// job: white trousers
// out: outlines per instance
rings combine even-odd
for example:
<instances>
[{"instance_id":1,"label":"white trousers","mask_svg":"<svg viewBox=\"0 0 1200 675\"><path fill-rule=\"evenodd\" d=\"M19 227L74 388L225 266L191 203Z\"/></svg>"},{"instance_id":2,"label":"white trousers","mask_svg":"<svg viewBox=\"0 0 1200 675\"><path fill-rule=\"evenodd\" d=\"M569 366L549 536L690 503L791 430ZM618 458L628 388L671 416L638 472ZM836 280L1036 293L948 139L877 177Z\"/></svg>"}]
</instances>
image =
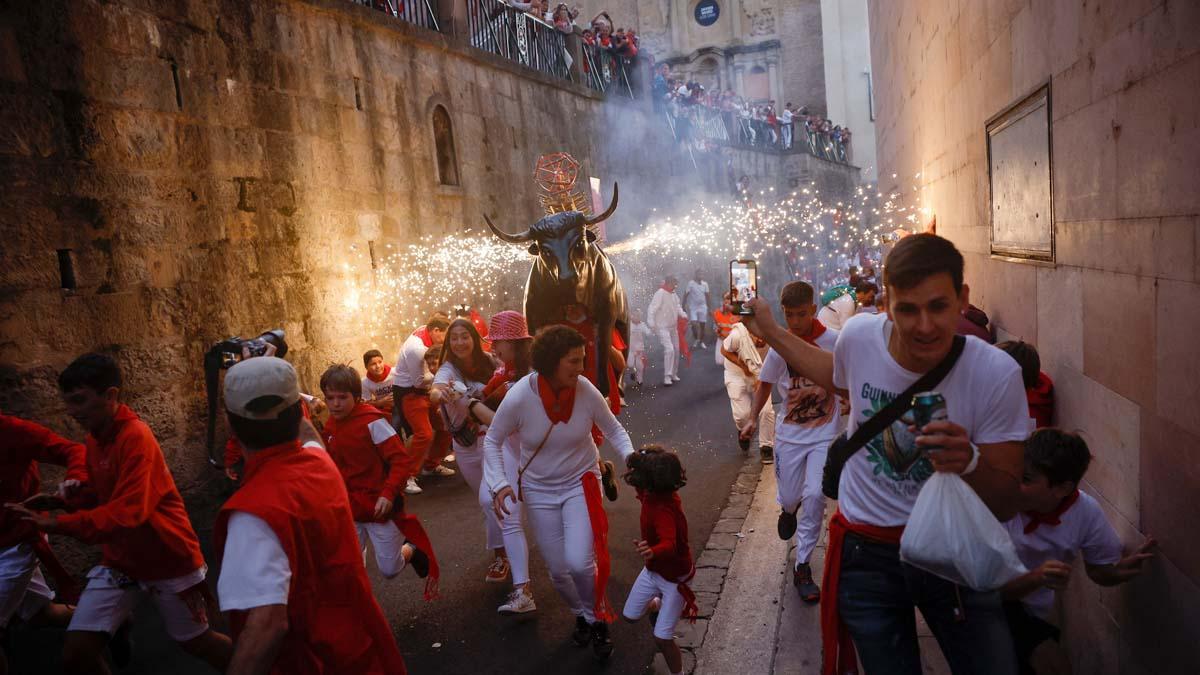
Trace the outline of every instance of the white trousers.
<instances>
[{"instance_id":1,"label":"white trousers","mask_svg":"<svg viewBox=\"0 0 1200 675\"><path fill-rule=\"evenodd\" d=\"M671 582L659 574L643 568L630 590L622 613L627 620L635 621L644 616L651 600L655 597L660 597L662 602L654 629L654 636L659 639L670 640L674 638L674 630L686 603L675 582Z\"/></svg>"},{"instance_id":2,"label":"white trousers","mask_svg":"<svg viewBox=\"0 0 1200 675\"><path fill-rule=\"evenodd\" d=\"M523 485L523 496L531 527L555 588L576 616L582 616L590 623L594 622L595 580L596 565L593 544L593 535L581 481L576 480L564 488L549 488L527 484Z\"/></svg>"},{"instance_id":3,"label":"white trousers","mask_svg":"<svg viewBox=\"0 0 1200 675\"><path fill-rule=\"evenodd\" d=\"M509 560L511 574L514 585L529 583L529 556L527 540L523 523L524 506L514 499L506 501L505 505L509 512L498 524L504 547ZM519 450L509 439L503 446L503 456L505 473L509 484L515 488L518 480ZM478 492L479 503L489 522L497 522L493 506L493 496L485 482L481 482ZM480 450L482 454L482 436L480 442Z\"/></svg>"},{"instance_id":4,"label":"white trousers","mask_svg":"<svg viewBox=\"0 0 1200 675\"><path fill-rule=\"evenodd\" d=\"M454 441L453 446L457 464L464 479L476 495L480 495L483 471L483 455L482 450L483 436L481 432L474 445L467 447L463 447ZM493 511L489 500L485 508L481 505L486 534L486 545L490 551L504 546L501 529Z\"/></svg>"},{"instance_id":5,"label":"white trousers","mask_svg":"<svg viewBox=\"0 0 1200 675\"><path fill-rule=\"evenodd\" d=\"M406 540L404 536L394 522L388 521L383 523L369 522L355 522L356 528L365 564L367 551L367 540L369 539L375 555L375 559L380 572L384 577L390 579L398 575L404 567L406 562L403 557L402 548Z\"/></svg>"},{"instance_id":6,"label":"white trousers","mask_svg":"<svg viewBox=\"0 0 1200 675\"><path fill-rule=\"evenodd\" d=\"M678 363L678 353L677 349L678 337L678 331L674 329L657 329L656 335L664 351L664 377L674 377L677 375Z\"/></svg>"},{"instance_id":7,"label":"white trousers","mask_svg":"<svg viewBox=\"0 0 1200 675\"><path fill-rule=\"evenodd\" d=\"M0 630L6 626L14 615L23 620L28 620L42 610L53 598L53 593L48 587L41 571L32 545L28 543L20 543L0 550Z\"/></svg>"},{"instance_id":8,"label":"white trousers","mask_svg":"<svg viewBox=\"0 0 1200 675\"><path fill-rule=\"evenodd\" d=\"M755 382L745 377L730 376L726 374L725 383L730 402L733 419L739 431L749 420L753 406ZM774 407L769 400L760 412L758 426L758 438L760 446L774 446L775 440L775 421L776 417Z\"/></svg>"},{"instance_id":9,"label":"white trousers","mask_svg":"<svg viewBox=\"0 0 1200 675\"><path fill-rule=\"evenodd\" d=\"M797 444L779 440L775 447L775 470L777 481L777 500L784 511L793 512L800 506L795 537L797 565L806 563L819 540L824 517L826 501L821 489L822 476L830 440L809 444Z\"/></svg>"},{"instance_id":10,"label":"white trousers","mask_svg":"<svg viewBox=\"0 0 1200 675\"><path fill-rule=\"evenodd\" d=\"M643 349L631 350L629 356L629 364L634 373L635 381L639 383L643 383L646 363L646 352L644 348Z\"/></svg>"}]
</instances>

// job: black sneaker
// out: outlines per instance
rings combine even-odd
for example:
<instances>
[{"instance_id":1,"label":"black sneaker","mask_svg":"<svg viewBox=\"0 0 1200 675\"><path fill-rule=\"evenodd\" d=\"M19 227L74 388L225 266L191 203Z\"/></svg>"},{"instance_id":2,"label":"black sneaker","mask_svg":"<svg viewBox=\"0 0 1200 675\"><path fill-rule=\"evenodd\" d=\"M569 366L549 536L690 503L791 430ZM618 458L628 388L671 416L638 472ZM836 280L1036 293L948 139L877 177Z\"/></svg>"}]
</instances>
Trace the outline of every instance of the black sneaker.
<instances>
[{"instance_id":1,"label":"black sneaker","mask_svg":"<svg viewBox=\"0 0 1200 675\"><path fill-rule=\"evenodd\" d=\"M591 627L585 618L581 616L577 616L575 622L575 627L572 636L572 640L577 647L585 647L590 643L592 636Z\"/></svg>"},{"instance_id":2,"label":"black sneaker","mask_svg":"<svg viewBox=\"0 0 1200 675\"><path fill-rule=\"evenodd\" d=\"M412 547L413 552L408 562L419 578L425 578L429 575L430 562L426 553L410 542L407 544Z\"/></svg>"},{"instance_id":3,"label":"black sneaker","mask_svg":"<svg viewBox=\"0 0 1200 675\"><path fill-rule=\"evenodd\" d=\"M609 461L601 461L602 484L605 497L610 501L616 501L619 495L616 471L613 462Z\"/></svg>"},{"instance_id":4,"label":"black sneaker","mask_svg":"<svg viewBox=\"0 0 1200 675\"><path fill-rule=\"evenodd\" d=\"M748 452L750 445L750 441L747 439L740 439L739 437L738 443L743 453Z\"/></svg>"},{"instance_id":5,"label":"black sneaker","mask_svg":"<svg viewBox=\"0 0 1200 675\"><path fill-rule=\"evenodd\" d=\"M788 541L794 536L797 528L797 521L796 512L781 511L777 523L777 533L781 540Z\"/></svg>"},{"instance_id":6,"label":"black sneaker","mask_svg":"<svg viewBox=\"0 0 1200 675\"><path fill-rule=\"evenodd\" d=\"M613 645L609 635L609 629L608 624L603 621L597 621L591 624L591 638L594 655L597 660L607 660L613 651Z\"/></svg>"},{"instance_id":7,"label":"black sneaker","mask_svg":"<svg viewBox=\"0 0 1200 675\"><path fill-rule=\"evenodd\" d=\"M774 462L773 453L773 447L764 445L760 447L760 455L762 464L771 464Z\"/></svg>"},{"instance_id":8,"label":"black sneaker","mask_svg":"<svg viewBox=\"0 0 1200 675\"><path fill-rule=\"evenodd\" d=\"M131 662L133 650L132 629L132 620L125 620L118 628L109 641L108 645L113 664L119 668L125 668Z\"/></svg>"},{"instance_id":9,"label":"black sneaker","mask_svg":"<svg viewBox=\"0 0 1200 675\"><path fill-rule=\"evenodd\" d=\"M796 588L801 598L805 603L812 604L818 603L820 599L820 588L815 584L813 579L810 565L807 563L799 565L794 571L793 576L793 583Z\"/></svg>"}]
</instances>

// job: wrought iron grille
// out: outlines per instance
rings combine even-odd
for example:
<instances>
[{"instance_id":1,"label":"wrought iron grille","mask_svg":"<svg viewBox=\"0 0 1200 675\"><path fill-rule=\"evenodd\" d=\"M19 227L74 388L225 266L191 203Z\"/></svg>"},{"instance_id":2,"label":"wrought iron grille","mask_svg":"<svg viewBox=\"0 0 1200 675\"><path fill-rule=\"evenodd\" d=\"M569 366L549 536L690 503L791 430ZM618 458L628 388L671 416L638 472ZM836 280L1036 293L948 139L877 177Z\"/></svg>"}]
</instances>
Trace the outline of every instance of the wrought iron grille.
<instances>
[{"instance_id":1,"label":"wrought iron grille","mask_svg":"<svg viewBox=\"0 0 1200 675\"><path fill-rule=\"evenodd\" d=\"M545 74L570 80L570 70L566 48L565 35L539 19L497 0L467 0L468 24L471 46L517 62Z\"/></svg>"},{"instance_id":2,"label":"wrought iron grille","mask_svg":"<svg viewBox=\"0 0 1200 675\"><path fill-rule=\"evenodd\" d=\"M385 13L404 21L432 30L441 32L437 19L438 4L439 0L350 0L356 4L360 4Z\"/></svg>"},{"instance_id":3,"label":"wrought iron grille","mask_svg":"<svg viewBox=\"0 0 1200 675\"><path fill-rule=\"evenodd\" d=\"M585 84L592 89L602 92L607 92L614 89L620 94L630 98L634 97L633 91L629 78L629 71L625 60L611 50L598 45L592 45L584 44L582 48L584 57Z\"/></svg>"}]
</instances>

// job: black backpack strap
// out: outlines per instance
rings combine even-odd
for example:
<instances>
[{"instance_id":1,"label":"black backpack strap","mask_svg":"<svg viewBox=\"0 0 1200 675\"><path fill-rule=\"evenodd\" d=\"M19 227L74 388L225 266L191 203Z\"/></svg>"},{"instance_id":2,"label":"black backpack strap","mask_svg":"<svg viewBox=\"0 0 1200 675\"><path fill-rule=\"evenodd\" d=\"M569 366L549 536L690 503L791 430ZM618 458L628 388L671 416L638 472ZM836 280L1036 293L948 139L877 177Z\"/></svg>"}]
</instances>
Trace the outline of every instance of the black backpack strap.
<instances>
[{"instance_id":1,"label":"black backpack strap","mask_svg":"<svg viewBox=\"0 0 1200 675\"><path fill-rule=\"evenodd\" d=\"M933 389L938 386L955 364L965 348L966 337L956 334L951 348L947 355L931 370L926 373L876 414L861 424L843 447L848 457L858 451L869 441L905 414L912 406L912 399L915 394Z\"/></svg>"}]
</instances>

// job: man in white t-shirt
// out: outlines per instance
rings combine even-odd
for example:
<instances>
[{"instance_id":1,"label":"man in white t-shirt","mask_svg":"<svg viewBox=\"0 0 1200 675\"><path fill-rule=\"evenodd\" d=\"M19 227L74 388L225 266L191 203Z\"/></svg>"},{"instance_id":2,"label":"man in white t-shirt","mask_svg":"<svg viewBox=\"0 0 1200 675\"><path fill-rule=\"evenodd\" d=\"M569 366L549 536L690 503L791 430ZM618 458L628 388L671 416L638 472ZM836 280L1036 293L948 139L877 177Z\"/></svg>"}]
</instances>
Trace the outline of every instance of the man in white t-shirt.
<instances>
[{"instance_id":1,"label":"man in white t-shirt","mask_svg":"<svg viewBox=\"0 0 1200 675\"><path fill-rule=\"evenodd\" d=\"M775 469L777 481L777 500L781 507L777 528L780 538L786 541L796 536L796 549L793 583L804 602L815 603L820 600L820 590L813 580L809 559L819 539L825 511L825 498L821 490L821 480L829 445L840 431L841 403L835 394L792 370L778 353L772 350L767 353L760 374L749 422L742 429L742 438L748 438L753 432L757 413L770 403L773 389L778 388L784 399L784 414L777 416L775 438ZM781 306L789 332L832 354L839 332L827 328L815 319L814 290L809 284L797 281L786 284L781 292ZM804 511L798 523L797 511L802 507Z\"/></svg>"},{"instance_id":2,"label":"man in white t-shirt","mask_svg":"<svg viewBox=\"0 0 1200 675\"><path fill-rule=\"evenodd\" d=\"M696 269L693 280L689 281L684 293L683 304L690 323L694 348L707 349L706 341L707 337L706 330L709 301L709 285L702 278L702 270Z\"/></svg>"},{"instance_id":3,"label":"man in white t-shirt","mask_svg":"<svg viewBox=\"0 0 1200 675\"><path fill-rule=\"evenodd\" d=\"M663 348L664 356L664 386L670 386L679 381L678 370L679 339L678 319L688 319L681 306L679 297L676 293L677 279L674 275L667 275L662 286L654 293L647 312L646 322L655 334Z\"/></svg>"},{"instance_id":4,"label":"man in white t-shirt","mask_svg":"<svg viewBox=\"0 0 1200 675\"><path fill-rule=\"evenodd\" d=\"M936 388L945 398L949 419L930 423L917 432L910 430L911 418L898 420L847 460L839 481L839 510L831 521L822 593L837 609L822 621L824 656L840 670L854 661L855 650L869 673L919 673L922 669L912 609L919 607L954 672L1015 674L1016 663L999 593L966 589L899 561L899 539L923 483L936 471L960 474L1002 522L1013 516L1019 508L1023 441L1032 430L1019 367L1005 354L976 338L970 338L954 366ZM889 254L885 268L888 313L856 316L844 325L832 355L786 332L757 301L752 325L797 373L850 399L849 434L946 357L953 345L957 320L970 292L963 282L963 258L950 241L929 233L902 238ZM838 638L844 629L853 640L853 646Z\"/></svg>"},{"instance_id":5,"label":"man in white t-shirt","mask_svg":"<svg viewBox=\"0 0 1200 675\"><path fill-rule=\"evenodd\" d=\"M731 315L734 321L729 334L720 345L720 352L724 362L724 381L729 399L735 428L739 430L739 444L744 452L749 450L751 434L740 434L741 429L750 424L755 391L763 361L755 340L737 315ZM775 431L775 411L773 405L764 405L757 414L760 458L763 464L773 463Z\"/></svg>"},{"instance_id":6,"label":"man in white t-shirt","mask_svg":"<svg viewBox=\"0 0 1200 675\"><path fill-rule=\"evenodd\" d=\"M1051 644L1058 641L1059 629L1050 622L1055 594L1066 586L1077 551L1082 554L1087 576L1101 586L1115 586L1131 580L1140 574L1144 562L1154 557L1155 540L1149 536L1131 555L1124 556L1121 541L1096 500L1078 488L1092 458L1086 443L1079 435L1045 427L1033 433L1025 445L1025 469L1022 486L1026 510L1004 524L1012 539L1021 562L1031 571L1007 583L1003 589L1006 613L1014 640L1018 662L1024 672L1033 672L1033 661L1052 664L1051 672L1070 672L1060 666L1066 662L1065 655Z\"/></svg>"}]
</instances>

